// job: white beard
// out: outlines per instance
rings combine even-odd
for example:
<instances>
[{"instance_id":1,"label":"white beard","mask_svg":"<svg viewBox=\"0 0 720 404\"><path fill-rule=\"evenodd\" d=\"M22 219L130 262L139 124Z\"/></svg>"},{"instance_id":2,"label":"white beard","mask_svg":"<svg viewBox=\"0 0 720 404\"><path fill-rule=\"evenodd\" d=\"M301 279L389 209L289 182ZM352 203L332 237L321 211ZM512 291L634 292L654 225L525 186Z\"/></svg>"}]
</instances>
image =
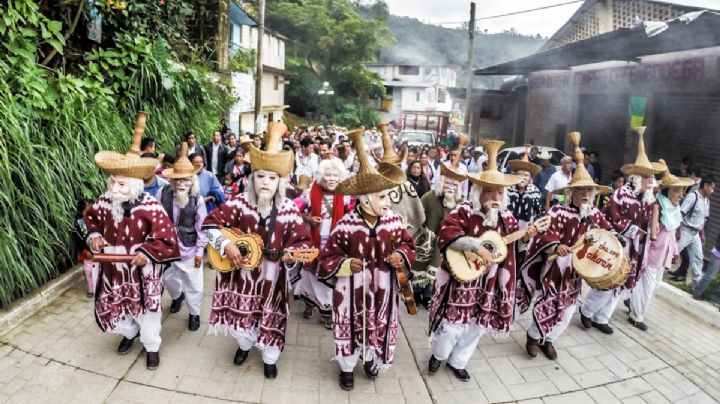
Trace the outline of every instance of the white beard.
<instances>
[{"instance_id":1,"label":"white beard","mask_svg":"<svg viewBox=\"0 0 720 404\"><path fill-rule=\"evenodd\" d=\"M265 217L269 215L271 211L273 200L273 195L268 195L268 193L261 191L257 198L257 208L261 216Z\"/></svg>"},{"instance_id":2,"label":"white beard","mask_svg":"<svg viewBox=\"0 0 720 404\"><path fill-rule=\"evenodd\" d=\"M448 209L453 209L456 207L457 203L454 192L452 193L447 192L443 194L443 206Z\"/></svg>"},{"instance_id":3,"label":"white beard","mask_svg":"<svg viewBox=\"0 0 720 404\"><path fill-rule=\"evenodd\" d=\"M494 201L490 201L485 204L485 218L483 222L483 226L493 228L497 227L500 215L500 211L501 211L499 203Z\"/></svg>"},{"instance_id":4,"label":"white beard","mask_svg":"<svg viewBox=\"0 0 720 404\"><path fill-rule=\"evenodd\" d=\"M122 220L124 216L124 210L121 204L128 201L127 196L110 192L105 195L111 199L112 203L111 210L112 215L115 226L118 226Z\"/></svg>"},{"instance_id":5,"label":"white beard","mask_svg":"<svg viewBox=\"0 0 720 404\"><path fill-rule=\"evenodd\" d=\"M180 208L182 209L186 207L189 201L189 192L185 191L181 192L177 190L175 192L175 201Z\"/></svg>"},{"instance_id":6,"label":"white beard","mask_svg":"<svg viewBox=\"0 0 720 404\"><path fill-rule=\"evenodd\" d=\"M642 200L644 204L652 204L655 202L656 198L654 193L654 189L647 189L643 194Z\"/></svg>"},{"instance_id":7,"label":"white beard","mask_svg":"<svg viewBox=\"0 0 720 404\"><path fill-rule=\"evenodd\" d=\"M589 203L582 203L579 207L579 212L581 219L584 219L588 217L592 211L593 205Z\"/></svg>"}]
</instances>

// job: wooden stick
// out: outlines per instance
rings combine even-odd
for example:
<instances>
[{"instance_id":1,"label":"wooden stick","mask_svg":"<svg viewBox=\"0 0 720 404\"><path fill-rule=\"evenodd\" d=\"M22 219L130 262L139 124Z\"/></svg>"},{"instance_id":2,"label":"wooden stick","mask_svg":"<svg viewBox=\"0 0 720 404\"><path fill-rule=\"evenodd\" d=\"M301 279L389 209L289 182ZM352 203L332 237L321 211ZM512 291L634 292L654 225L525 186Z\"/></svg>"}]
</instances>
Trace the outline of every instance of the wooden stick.
<instances>
[{"instance_id":1,"label":"wooden stick","mask_svg":"<svg viewBox=\"0 0 720 404\"><path fill-rule=\"evenodd\" d=\"M135 257L135 255L115 254L98 253L93 255L93 261L100 263L130 263Z\"/></svg>"}]
</instances>

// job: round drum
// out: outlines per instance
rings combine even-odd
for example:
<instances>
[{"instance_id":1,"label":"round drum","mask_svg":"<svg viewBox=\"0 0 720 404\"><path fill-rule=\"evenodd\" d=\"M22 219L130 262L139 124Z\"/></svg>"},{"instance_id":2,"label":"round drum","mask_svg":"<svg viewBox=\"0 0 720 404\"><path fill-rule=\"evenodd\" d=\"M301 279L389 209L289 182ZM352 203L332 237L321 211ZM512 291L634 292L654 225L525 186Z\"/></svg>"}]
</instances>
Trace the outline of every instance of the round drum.
<instances>
[{"instance_id":1,"label":"round drum","mask_svg":"<svg viewBox=\"0 0 720 404\"><path fill-rule=\"evenodd\" d=\"M572 259L574 269L591 287L601 290L610 290L622 285L627 279L630 269L630 263L624 252L621 243L612 232L602 229L591 229L586 233L583 247L574 253Z\"/></svg>"}]
</instances>

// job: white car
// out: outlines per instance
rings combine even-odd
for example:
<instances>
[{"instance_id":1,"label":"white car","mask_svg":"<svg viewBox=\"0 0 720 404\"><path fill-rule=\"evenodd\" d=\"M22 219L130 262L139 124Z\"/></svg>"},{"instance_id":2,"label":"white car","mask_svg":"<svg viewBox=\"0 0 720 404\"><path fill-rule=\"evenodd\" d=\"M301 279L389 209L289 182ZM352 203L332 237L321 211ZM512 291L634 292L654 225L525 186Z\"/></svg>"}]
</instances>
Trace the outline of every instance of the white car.
<instances>
[{"instance_id":1,"label":"white car","mask_svg":"<svg viewBox=\"0 0 720 404\"><path fill-rule=\"evenodd\" d=\"M435 146L435 134L429 131L413 130L402 130L398 135L396 141L397 144L401 144L406 142L409 147L417 146L421 147L428 146L432 147Z\"/></svg>"},{"instance_id":2,"label":"white car","mask_svg":"<svg viewBox=\"0 0 720 404\"><path fill-rule=\"evenodd\" d=\"M520 154L525 152L525 148L523 145L518 147L512 147L503 149L497 154L497 159L500 169L504 171L508 161L520 158ZM541 152L546 151L550 153L551 155L550 163L557 167L560 165L560 160L567 154L555 148L543 146L537 146Z\"/></svg>"}]
</instances>

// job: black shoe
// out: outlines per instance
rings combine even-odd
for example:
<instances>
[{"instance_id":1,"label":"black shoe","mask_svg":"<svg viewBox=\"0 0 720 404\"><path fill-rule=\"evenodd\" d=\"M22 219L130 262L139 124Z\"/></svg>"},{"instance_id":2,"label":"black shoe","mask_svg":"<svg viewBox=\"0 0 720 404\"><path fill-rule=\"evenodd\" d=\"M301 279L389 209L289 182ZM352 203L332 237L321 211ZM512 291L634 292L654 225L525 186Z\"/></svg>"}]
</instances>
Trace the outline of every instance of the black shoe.
<instances>
[{"instance_id":1,"label":"black shoe","mask_svg":"<svg viewBox=\"0 0 720 404\"><path fill-rule=\"evenodd\" d=\"M629 309L630 309L630 299L628 298L623 301L624 306Z\"/></svg>"},{"instance_id":2,"label":"black shoe","mask_svg":"<svg viewBox=\"0 0 720 404\"><path fill-rule=\"evenodd\" d=\"M200 323L200 319L199 315L189 315L188 330L191 331L196 331L199 329Z\"/></svg>"},{"instance_id":3,"label":"black shoe","mask_svg":"<svg viewBox=\"0 0 720 404\"><path fill-rule=\"evenodd\" d=\"M364 363L363 366L364 371L367 377L372 380L376 379L378 375L378 370L375 364L374 359L373 361L369 361Z\"/></svg>"},{"instance_id":4,"label":"black shoe","mask_svg":"<svg viewBox=\"0 0 720 404\"><path fill-rule=\"evenodd\" d=\"M647 331L648 327L647 325L642 322L640 322L636 321L631 318L628 318L629 322L634 326L639 329L643 331Z\"/></svg>"},{"instance_id":5,"label":"black shoe","mask_svg":"<svg viewBox=\"0 0 720 404\"><path fill-rule=\"evenodd\" d=\"M274 364L264 364L264 374L265 378L270 379L275 379L277 376L278 371L277 370L277 366Z\"/></svg>"},{"instance_id":6,"label":"black shoe","mask_svg":"<svg viewBox=\"0 0 720 404\"><path fill-rule=\"evenodd\" d=\"M434 357L432 354L428 364L428 369L430 374L432 374L436 373L440 366L441 366L442 362Z\"/></svg>"},{"instance_id":7,"label":"black shoe","mask_svg":"<svg viewBox=\"0 0 720 404\"><path fill-rule=\"evenodd\" d=\"M158 352L147 352L146 359L146 366L148 370L152 370L156 369L159 365L160 361L159 354Z\"/></svg>"},{"instance_id":8,"label":"black shoe","mask_svg":"<svg viewBox=\"0 0 720 404\"><path fill-rule=\"evenodd\" d=\"M587 329L591 328L592 324L591 318L586 316L581 312L583 311L580 311L581 319L581 323L584 328Z\"/></svg>"},{"instance_id":9,"label":"black shoe","mask_svg":"<svg viewBox=\"0 0 720 404\"><path fill-rule=\"evenodd\" d=\"M675 275L671 277L671 280L675 282L685 282L686 278L686 276L675 276Z\"/></svg>"},{"instance_id":10,"label":"black shoe","mask_svg":"<svg viewBox=\"0 0 720 404\"><path fill-rule=\"evenodd\" d=\"M464 369L457 369L453 367L449 364L447 364L447 367L450 368L455 377L461 381L466 382L470 380L470 376L466 370Z\"/></svg>"},{"instance_id":11,"label":"black shoe","mask_svg":"<svg viewBox=\"0 0 720 404\"><path fill-rule=\"evenodd\" d=\"M343 372L341 371L339 375L339 384L341 388L345 391L349 391L353 390L354 386L354 376L353 372Z\"/></svg>"},{"instance_id":12,"label":"black shoe","mask_svg":"<svg viewBox=\"0 0 720 404\"><path fill-rule=\"evenodd\" d=\"M596 328L605 334L613 334L614 330L607 324L600 324L593 321L592 323L592 327Z\"/></svg>"},{"instance_id":13,"label":"black shoe","mask_svg":"<svg viewBox=\"0 0 720 404\"><path fill-rule=\"evenodd\" d=\"M249 352L250 351L245 351L239 348L238 348L234 357L234 364L238 366L242 365L246 360L248 356Z\"/></svg>"},{"instance_id":14,"label":"black shoe","mask_svg":"<svg viewBox=\"0 0 720 404\"><path fill-rule=\"evenodd\" d=\"M182 293L178 299L173 299L170 308L170 313L176 313L180 311L181 310L182 302L183 302L185 298L184 293Z\"/></svg>"},{"instance_id":15,"label":"black shoe","mask_svg":"<svg viewBox=\"0 0 720 404\"><path fill-rule=\"evenodd\" d=\"M127 354L130 350L132 346L134 341L137 337L137 336L130 339L124 337L118 347L117 352L122 355Z\"/></svg>"}]
</instances>

